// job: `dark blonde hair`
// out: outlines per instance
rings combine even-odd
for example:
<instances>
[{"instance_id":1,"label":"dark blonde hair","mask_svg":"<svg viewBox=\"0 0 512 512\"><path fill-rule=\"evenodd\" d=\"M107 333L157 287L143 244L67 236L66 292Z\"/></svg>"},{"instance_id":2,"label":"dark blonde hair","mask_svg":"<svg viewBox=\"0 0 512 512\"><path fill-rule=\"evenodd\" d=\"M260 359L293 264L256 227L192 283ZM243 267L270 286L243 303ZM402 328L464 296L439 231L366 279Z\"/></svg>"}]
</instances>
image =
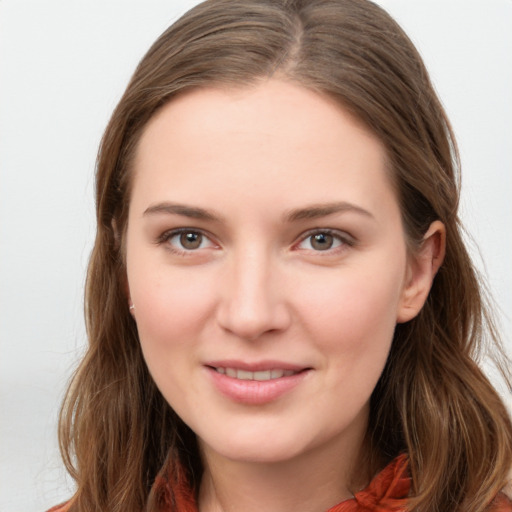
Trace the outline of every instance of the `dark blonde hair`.
<instances>
[{"instance_id":1,"label":"dark blonde hair","mask_svg":"<svg viewBox=\"0 0 512 512\"><path fill-rule=\"evenodd\" d=\"M106 511L113 512L152 509L150 487L164 464L188 473L192 487L196 489L202 474L194 434L183 424L163 398L150 377L142 355L134 321L128 311L123 246L129 204L133 156L142 132L154 113L181 91L212 85L245 86L273 76L333 97L368 127L385 145L410 248L415 250L432 220L441 219L447 230L447 253L424 308L414 320L397 326L389 359L372 397L368 436L374 460L388 460L405 451L409 457L413 485L409 508L415 511L483 511L504 485L512 462L512 426L504 405L477 365L485 339L491 340L497 361L506 361L483 303L480 283L464 245L457 213L459 198L457 151L451 128L420 57L410 40L383 9L366 0L209 0L189 11L156 41L137 68L105 131L98 157L96 181L97 235L89 266L86 289L86 318L89 348L70 385L60 418L60 447L67 467L77 484L72 511Z\"/></svg>"}]
</instances>

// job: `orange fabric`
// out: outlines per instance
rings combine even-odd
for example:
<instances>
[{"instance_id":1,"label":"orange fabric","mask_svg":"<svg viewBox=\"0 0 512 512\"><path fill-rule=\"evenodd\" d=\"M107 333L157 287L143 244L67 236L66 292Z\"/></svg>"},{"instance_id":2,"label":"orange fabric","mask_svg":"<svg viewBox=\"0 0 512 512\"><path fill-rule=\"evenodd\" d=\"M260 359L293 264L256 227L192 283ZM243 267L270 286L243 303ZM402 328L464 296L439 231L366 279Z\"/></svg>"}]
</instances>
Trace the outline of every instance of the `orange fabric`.
<instances>
[{"instance_id":1,"label":"orange fabric","mask_svg":"<svg viewBox=\"0 0 512 512\"><path fill-rule=\"evenodd\" d=\"M374 478L368 487L356 494L354 498L343 502L331 508L326 512L406 512L406 499L410 489L410 479L407 469L407 458L404 454L398 457ZM160 477L156 480L154 490L159 497L158 501L160 505L159 512L197 512L197 506L190 490L183 482L179 482L179 478L174 478L174 486L170 481L172 477L168 474Z\"/></svg>"},{"instance_id":2,"label":"orange fabric","mask_svg":"<svg viewBox=\"0 0 512 512\"><path fill-rule=\"evenodd\" d=\"M407 497L410 491L411 479L408 470L408 459L406 455L401 455L396 458L375 477L366 488L355 494L354 498L342 502L325 512L407 512ZM197 512L197 506L193 495L189 487L183 483L183 478L174 478L174 486L170 481L169 473L164 477L160 477L155 483L155 490L162 498L160 512ZM512 512L512 503L505 495L500 494L495 500L487 512ZM173 509L172 495L176 504Z\"/></svg>"},{"instance_id":3,"label":"orange fabric","mask_svg":"<svg viewBox=\"0 0 512 512\"><path fill-rule=\"evenodd\" d=\"M66 503L59 505L53 507L46 512L66 512L68 511L71 504L71 502L66 502Z\"/></svg>"},{"instance_id":4,"label":"orange fabric","mask_svg":"<svg viewBox=\"0 0 512 512\"><path fill-rule=\"evenodd\" d=\"M197 512L197 507L194 494L188 483L187 475L179 465L170 464L165 470L160 472L155 481L152 491L155 497L159 512Z\"/></svg>"},{"instance_id":5,"label":"orange fabric","mask_svg":"<svg viewBox=\"0 0 512 512\"><path fill-rule=\"evenodd\" d=\"M512 502L504 493L500 493L495 499L492 504L489 512L512 512Z\"/></svg>"},{"instance_id":6,"label":"orange fabric","mask_svg":"<svg viewBox=\"0 0 512 512\"><path fill-rule=\"evenodd\" d=\"M407 456L401 455L395 459L375 477L365 489L355 494L354 498L342 502L325 512L407 512L407 499L410 489L411 481L408 471L408 463ZM197 507L193 493L186 483L185 475L178 471L173 478L168 470L158 476L155 482L153 490L159 506L159 512L198 512ZM512 501L506 495L501 493L494 500L487 512L512 512ZM67 512L69 508L69 503L51 508L48 512Z\"/></svg>"},{"instance_id":7,"label":"orange fabric","mask_svg":"<svg viewBox=\"0 0 512 512\"><path fill-rule=\"evenodd\" d=\"M343 502L329 509L327 512L406 512L407 497L410 490L411 481L408 471L408 464L406 455L400 455L378 474L365 489L355 494L354 498Z\"/></svg>"}]
</instances>

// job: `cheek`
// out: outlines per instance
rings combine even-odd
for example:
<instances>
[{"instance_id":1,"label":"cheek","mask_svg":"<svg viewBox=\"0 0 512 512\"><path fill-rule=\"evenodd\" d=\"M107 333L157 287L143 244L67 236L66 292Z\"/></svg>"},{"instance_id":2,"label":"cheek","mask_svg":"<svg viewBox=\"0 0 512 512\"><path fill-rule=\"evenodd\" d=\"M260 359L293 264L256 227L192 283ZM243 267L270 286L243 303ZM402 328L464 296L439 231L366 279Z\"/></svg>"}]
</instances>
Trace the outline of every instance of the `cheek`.
<instances>
[{"instance_id":1,"label":"cheek","mask_svg":"<svg viewBox=\"0 0 512 512\"><path fill-rule=\"evenodd\" d=\"M324 287L310 286L309 291L303 302L303 317L309 331L316 334L317 341L330 353L346 355L342 361L353 361L363 354L370 352L381 358L387 354L396 323L402 284L402 272L399 264L392 268L388 267L386 272L362 270L355 268L341 270L339 275L327 281Z\"/></svg>"},{"instance_id":2,"label":"cheek","mask_svg":"<svg viewBox=\"0 0 512 512\"><path fill-rule=\"evenodd\" d=\"M358 415L368 402L386 363L391 345L396 323L396 314L400 287L396 285L401 281L391 275L377 280L375 275L365 276L354 271L350 275L335 281L310 295L307 302L309 314L303 315L310 337L322 355L321 367L325 369L324 391L336 404L344 403L341 409L332 408L333 424L337 424L336 420L343 422Z\"/></svg>"},{"instance_id":3,"label":"cheek","mask_svg":"<svg viewBox=\"0 0 512 512\"><path fill-rule=\"evenodd\" d=\"M214 288L209 280L195 269L195 273L177 272L170 267L149 266L145 268L138 268L133 272L128 271L128 277L132 301L136 306L136 318L139 335L143 349L147 350L148 346L171 348L189 344L191 340L190 336L210 313L212 307Z\"/></svg>"},{"instance_id":4,"label":"cheek","mask_svg":"<svg viewBox=\"0 0 512 512\"><path fill-rule=\"evenodd\" d=\"M133 301L136 306L135 315L140 342L145 361L156 384L168 402L179 411L187 411L186 397L197 391L197 380L189 378L197 368L197 350L202 338L201 333L212 309L213 297L209 281L202 276L193 277L185 272L177 272L168 266L164 267L149 266L144 269L138 268L132 273L128 273L130 289Z\"/></svg>"}]
</instances>

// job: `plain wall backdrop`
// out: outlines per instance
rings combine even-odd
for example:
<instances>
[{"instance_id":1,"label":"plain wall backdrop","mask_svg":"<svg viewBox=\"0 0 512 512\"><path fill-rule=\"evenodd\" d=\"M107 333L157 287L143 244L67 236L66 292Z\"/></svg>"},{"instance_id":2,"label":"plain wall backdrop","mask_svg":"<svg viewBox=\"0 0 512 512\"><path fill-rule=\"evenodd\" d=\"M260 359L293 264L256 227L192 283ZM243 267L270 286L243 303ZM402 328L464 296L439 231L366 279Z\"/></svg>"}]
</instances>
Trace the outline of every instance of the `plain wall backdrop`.
<instances>
[{"instance_id":1,"label":"plain wall backdrop","mask_svg":"<svg viewBox=\"0 0 512 512\"><path fill-rule=\"evenodd\" d=\"M161 32L196 1L130 0L1 0L0 5L0 508L1 512L41 511L71 495L72 483L67 480L58 454L56 432L58 408L69 376L86 343L82 315L84 274L94 235L93 176L96 152L103 129L137 62ZM505 343L510 353L512 298L512 201L512 0L383 0L379 2L401 23L421 52L458 137L463 163L462 216L479 249L471 247L479 268L485 273L496 301Z\"/></svg>"}]
</instances>

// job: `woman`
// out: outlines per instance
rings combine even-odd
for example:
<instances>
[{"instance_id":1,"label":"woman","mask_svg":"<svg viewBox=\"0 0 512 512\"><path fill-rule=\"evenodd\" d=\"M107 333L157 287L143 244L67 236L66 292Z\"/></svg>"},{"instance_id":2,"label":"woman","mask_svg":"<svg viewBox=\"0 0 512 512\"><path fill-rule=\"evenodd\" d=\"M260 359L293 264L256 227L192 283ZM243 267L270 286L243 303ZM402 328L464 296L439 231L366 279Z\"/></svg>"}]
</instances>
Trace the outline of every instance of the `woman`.
<instances>
[{"instance_id":1,"label":"woman","mask_svg":"<svg viewBox=\"0 0 512 512\"><path fill-rule=\"evenodd\" d=\"M497 362L506 363L483 303L476 275L463 244L458 220L457 151L449 124L417 52L396 23L374 3L358 0L307 1L213 0L194 8L163 34L140 63L107 128L99 154L97 178L97 237L89 268L86 296L89 349L72 382L61 416L61 447L68 469L77 482L76 496L59 510L192 510L473 511L512 511L505 488L512 463L512 425L503 404L476 364L485 327L495 341Z\"/></svg>"}]
</instances>

